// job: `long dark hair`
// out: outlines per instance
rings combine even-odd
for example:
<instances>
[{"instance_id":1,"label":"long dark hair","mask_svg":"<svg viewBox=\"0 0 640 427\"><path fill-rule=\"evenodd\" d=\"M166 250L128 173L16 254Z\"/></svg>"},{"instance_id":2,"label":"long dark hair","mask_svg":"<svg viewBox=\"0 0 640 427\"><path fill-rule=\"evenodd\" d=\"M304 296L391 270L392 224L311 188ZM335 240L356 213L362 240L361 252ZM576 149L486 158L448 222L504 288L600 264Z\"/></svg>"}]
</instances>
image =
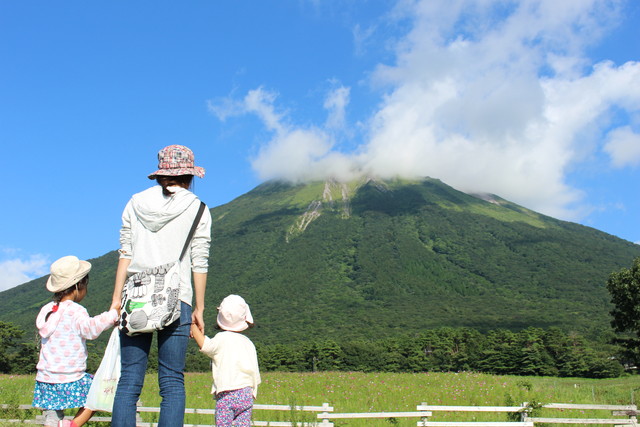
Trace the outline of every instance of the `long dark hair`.
<instances>
[{"instance_id":1,"label":"long dark hair","mask_svg":"<svg viewBox=\"0 0 640 427\"><path fill-rule=\"evenodd\" d=\"M87 288L89 280L89 273L76 283L70 287L64 290L54 293L52 298L54 305L51 311L45 316L45 321L47 321L50 315L58 310L59 304L64 297L72 293L76 290L81 290Z\"/></svg>"}]
</instances>

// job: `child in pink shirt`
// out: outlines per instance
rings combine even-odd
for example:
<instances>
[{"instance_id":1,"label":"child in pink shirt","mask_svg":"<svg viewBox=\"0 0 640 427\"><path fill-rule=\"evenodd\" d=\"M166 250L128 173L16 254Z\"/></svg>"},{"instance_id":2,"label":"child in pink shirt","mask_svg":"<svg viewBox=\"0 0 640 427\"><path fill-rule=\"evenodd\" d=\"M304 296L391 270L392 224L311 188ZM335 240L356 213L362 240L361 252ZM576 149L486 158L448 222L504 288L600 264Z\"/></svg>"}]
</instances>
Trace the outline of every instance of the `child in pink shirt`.
<instances>
[{"instance_id":1,"label":"child in pink shirt","mask_svg":"<svg viewBox=\"0 0 640 427\"><path fill-rule=\"evenodd\" d=\"M82 426L95 412L83 407L92 381L92 375L85 373L87 356L86 340L96 338L105 330L113 326L118 320L118 310L113 307L108 311L91 318L86 309L78 303L86 296L91 264L74 256L66 256L54 262L51 266L51 274L46 285L47 289L54 293L53 300L42 308L36 320L36 324L41 340L41 345L32 406L42 409L45 417L45 426ZM64 411L68 408L80 408L73 421L64 420Z\"/></svg>"}]
</instances>

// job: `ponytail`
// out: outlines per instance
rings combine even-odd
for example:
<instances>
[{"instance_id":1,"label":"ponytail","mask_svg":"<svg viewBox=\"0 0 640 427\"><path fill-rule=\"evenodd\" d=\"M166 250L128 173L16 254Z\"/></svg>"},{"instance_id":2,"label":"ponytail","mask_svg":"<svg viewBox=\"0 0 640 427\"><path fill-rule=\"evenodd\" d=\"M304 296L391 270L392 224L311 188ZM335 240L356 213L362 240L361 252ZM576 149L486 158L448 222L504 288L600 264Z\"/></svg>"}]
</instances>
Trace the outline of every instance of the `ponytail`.
<instances>
[{"instance_id":1,"label":"ponytail","mask_svg":"<svg viewBox=\"0 0 640 427\"><path fill-rule=\"evenodd\" d=\"M51 314L52 314L58 311L59 307L59 301L54 301L54 306L53 306L51 311L45 316L45 322L47 321Z\"/></svg>"}]
</instances>

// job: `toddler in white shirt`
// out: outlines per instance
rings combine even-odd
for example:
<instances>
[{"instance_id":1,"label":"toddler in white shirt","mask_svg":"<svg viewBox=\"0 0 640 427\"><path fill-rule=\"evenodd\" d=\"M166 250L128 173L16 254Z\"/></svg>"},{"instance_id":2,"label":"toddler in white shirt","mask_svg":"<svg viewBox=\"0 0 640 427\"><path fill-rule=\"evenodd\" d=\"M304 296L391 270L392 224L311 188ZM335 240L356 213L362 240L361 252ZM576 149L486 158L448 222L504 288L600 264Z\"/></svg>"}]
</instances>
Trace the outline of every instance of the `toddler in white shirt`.
<instances>
[{"instance_id":1,"label":"toddler in white shirt","mask_svg":"<svg viewBox=\"0 0 640 427\"><path fill-rule=\"evenodd\" d=\"M222 331L218 333L212 338L204 335L196 325L192 323L191 332L201 351L212 359L212 369L213 381L212 392L216 399L216 427L235 426L250 426L253 406L253 401L257 396L258 385L261 383L256 350L254 345L249 338L240 333L253 326L253 319L248 305L243 298L237 295L230 295L223 299L218 309L217 324Z\"/></svg>"}]
</instances>

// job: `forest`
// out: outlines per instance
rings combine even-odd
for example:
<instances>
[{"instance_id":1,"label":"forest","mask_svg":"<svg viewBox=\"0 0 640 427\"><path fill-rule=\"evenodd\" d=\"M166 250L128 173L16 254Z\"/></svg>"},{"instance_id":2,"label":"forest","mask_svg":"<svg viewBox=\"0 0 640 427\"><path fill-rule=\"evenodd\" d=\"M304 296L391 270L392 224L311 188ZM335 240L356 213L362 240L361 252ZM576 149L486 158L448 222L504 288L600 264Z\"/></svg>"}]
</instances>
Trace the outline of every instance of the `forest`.
<instances>
[{"instance_id":1,"label":"forest","mask_svg":"<svg viewBox=\"0 0 640 427\"><path fill-rule=\"evenodd\" d=\"M467 328L449 328L445 327L426 331L420 334L374 340L362 340L339 343L332 341L322 341L291 345L258 345L258 352L261 369L268 371L349 371L372 372L456 372L467 371L506 375L608 378L620 376L625 370L619 358L623 353L614 345L596 344L574 334L567 334L557 328L548 329L530 328L516 332L505 330L495 330L483 333Z\"/></svg>"},{"instance_id":2,"label":"forest","mask_svg":"<svg viewBox=\"0 0 640 427\"><path fill-rule=\"evenodd\" d=\"M574 333L566 333L558 328L529 328L516 332L505 330L494 330L484 333L468 328L453 328L443 327L414 334L376 340L358 340L339 342L321 339L291 344L256 344L261 371L308 372L326 371L373 372L458 372L462 371L506 375L608 378L618 377L624 373L623 349L615 344L604 344L592 341ZM0 322L0 373L23 374L34 373L38 357L38 342L23 342L24 331L8 322ZM210 369L210 359L200 353L193 342L188 349L186 372L204 372ZM103 349L92 342L88 342L88 372L94 372L99 365ZM157 369L157 354L152 350L148 368L151 372Z\"/></svg>"}]
</instances>

